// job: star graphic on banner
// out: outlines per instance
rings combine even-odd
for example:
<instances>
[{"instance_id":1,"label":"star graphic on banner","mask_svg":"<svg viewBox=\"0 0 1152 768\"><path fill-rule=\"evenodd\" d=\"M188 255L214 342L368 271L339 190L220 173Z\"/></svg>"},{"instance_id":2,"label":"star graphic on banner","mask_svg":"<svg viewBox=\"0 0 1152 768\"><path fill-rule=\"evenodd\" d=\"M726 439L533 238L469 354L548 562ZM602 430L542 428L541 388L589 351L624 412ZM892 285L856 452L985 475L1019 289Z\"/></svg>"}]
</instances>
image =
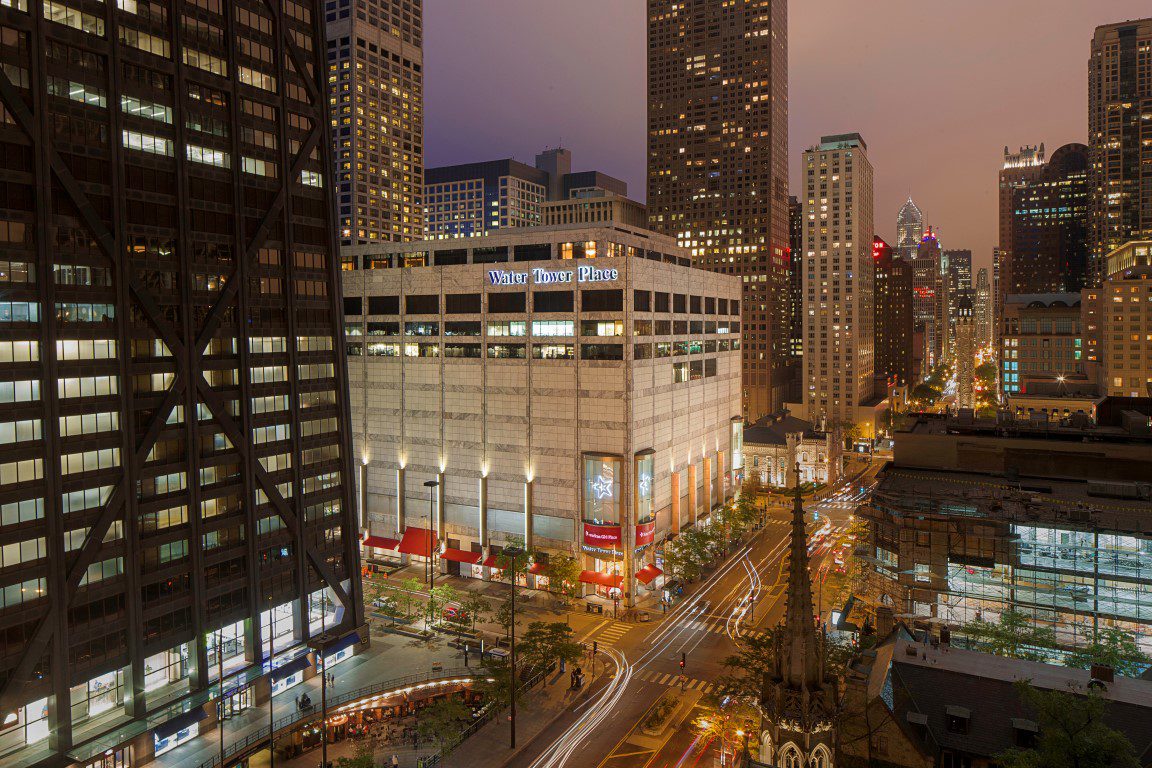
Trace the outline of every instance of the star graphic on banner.
<instances>
[{"instance_id":1,"label":"star graphic on banner","mask_svg":"<svg viewBox=\"0 0 1152 768\"><path fill-rule=\"evenodd\" d=\"M650 492L651 486L651 475L644 475L639 478L638 487L640 495L646 495Z\"/></svg>"},{"instance_id":2,"label":"star graphic on banner","mask_svg":"<svg viewBox=\"0 0 1152 768\"><path fill-rule=\"evenodd\" d=\"M611 498L613 494L612 484L611 480L601 475L592 483L592 488L597 500L601 500Z\"/></svg>"}]
</instances>

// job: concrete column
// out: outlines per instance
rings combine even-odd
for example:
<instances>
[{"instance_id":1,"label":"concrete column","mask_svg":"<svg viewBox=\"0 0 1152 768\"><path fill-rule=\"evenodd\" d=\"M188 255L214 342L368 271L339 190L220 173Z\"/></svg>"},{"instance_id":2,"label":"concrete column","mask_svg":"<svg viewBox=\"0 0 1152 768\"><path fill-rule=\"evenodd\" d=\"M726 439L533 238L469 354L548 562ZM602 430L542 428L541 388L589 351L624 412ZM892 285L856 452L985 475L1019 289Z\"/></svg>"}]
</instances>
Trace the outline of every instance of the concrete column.
<instances>
[{"instance_id":1,"label":"concrete column","mask_svg":"<svg viewBox=\"0 0 1152 768\"><path fill-rule=\"evenodd\" d=\"M670 474L672 533L678 534L681 528L680 521L680 473L675 471Z\"/></svg>"},{"instance_id":2,"label":"concrete column","mask_svg":"<svg viewBox=\"0 0 1152 768\"><path fill-rule=\"evenodd\" d=\"M368 508L368 465L367 461L363 461L360 465L359 481L360 487L360 526L365 530L369 530L370 526L370 522Z\"/></svg>"},{"instance_id":3,"label":"concrete column","mask_svg":"<svg viewBox=\"0 0 1152 768\"><path fill-rule=\"evenodd\" d=\"M486 557L489 544L488 490L488 479L486 474L481 476L479 480L478 503L478 522L479 540Z\"/></svg>"},{"instance_id":4,"label":"concrete column","mask_svg":"<svg viewBox=\"0 0 1152 768\"><path fill-rule=\"evenodd\" d=\"M530 551L533 545L533 523L532 519L533 501L533 492L534 480L526 480L524 486L524 513L525 517L524 526L525 549Z\"/></svg>"},{"instance_id":5,"label":"concrete column","mask_svg":"<svg viewBox=\"0 0 1152 768\"><path fill-rule=\"evenodd\" d=\"M397 511L396 522L396 532L399 537L403 536L406 523L405 516L405 467L399 467L396 472L396 507Z\"/></svg>"},{"instance_id":6,"label":"concrete column","mask_svg":"<svg viewBox=\"0 0 1152 768\"><path fill-rule=\"evenodd\" d=\"M730 495L730 490L732 490L732 486L726 473L725 456L724 451L717 451L717 481L719 485L720 494L722 501L727 501Z\"/></svg>"},{"instance_id":7,"label":"concrete column","mask_svg":"<svg viewBox=\"0 0 1152 768\"><path fill-rule=\"evenodd\" d=\"M712 477L712 459L706 456L703 460L703 469L705 490L704 490L706 505L706 514L710 514L714 504L714 491Z\"/></svg>"},{"instance_id":8,"label":"concrete column","mask_svg":"<svg viewBox=\"0 0 1152 768\"><path fill-rule=\"evenodd\" d=\"M698 519L698 493L697 466L693 463L688 465L689 500L692 525L695 526Z\"/></svg>"},{"instance_id":9,"label":"concrete column","mask_svg":"<svg viewBox=\"0 0 1152 768\"><path fill-rule=\"evenodd\" d=\"M440 472L437 476L438 485L436 488L436 504L435 519L434 523L437 534L437 542L442 541L445 535L446 512L445 507L445 476L444 472Z\"/></svg>"}]
</instances>

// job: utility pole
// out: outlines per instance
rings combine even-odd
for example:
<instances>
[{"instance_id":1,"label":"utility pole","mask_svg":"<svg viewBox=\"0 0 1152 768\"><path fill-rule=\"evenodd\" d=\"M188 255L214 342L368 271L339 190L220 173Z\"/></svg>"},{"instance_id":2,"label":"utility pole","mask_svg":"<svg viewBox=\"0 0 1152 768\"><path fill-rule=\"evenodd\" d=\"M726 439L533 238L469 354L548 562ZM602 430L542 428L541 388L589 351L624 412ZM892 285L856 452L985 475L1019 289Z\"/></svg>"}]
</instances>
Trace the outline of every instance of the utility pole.
<instances>
[{"instance_id":1,"label":"utility pole","mask_svg":"<svg viewBox=\"0 0 1152 768\"><path fill-rule=\"evenodd\" d=\"M511 674L510 687L511 691L510 722L510 749L516 749L516 690L517 686L516 663L516 618L515 607L516 585L516 559L524 551L516 547L508 547L503 550L503 554L509 558L509 570L511 595L510 599L511 607L511 624L510 628L511 642L510 656L511 662Z\"/></svg>"},{"instance_id":2,"label":"utility pole","mask_svg":"<svg viewBox=\"0 0 1152 768\"><path fill-rule=\"evenodd\" d=\"M219 751L221 768L224 766L225 754L225 737L224 728L226 715L225 710L225 704L223 662L223 625L218 631L216 646L218 667L219 703L218 715Z\"/></svg>"}]
</instances>

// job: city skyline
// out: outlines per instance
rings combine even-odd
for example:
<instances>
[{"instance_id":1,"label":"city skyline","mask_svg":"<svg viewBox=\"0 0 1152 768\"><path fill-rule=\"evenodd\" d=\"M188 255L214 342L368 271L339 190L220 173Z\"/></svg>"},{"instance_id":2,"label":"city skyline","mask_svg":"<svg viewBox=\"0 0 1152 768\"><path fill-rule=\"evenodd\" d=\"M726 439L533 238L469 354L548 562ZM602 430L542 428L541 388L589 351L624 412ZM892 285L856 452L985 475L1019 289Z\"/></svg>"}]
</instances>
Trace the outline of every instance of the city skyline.
<instances>
[{"instance_id":1,"label":"city skyline","mask_svg":"<svg viewBox=\"0 0 1152 768\"><path fill-rule=\"evenodd\" d=\"M810 137L852 130L867 136L876 170L876 234L895 243L895 217L910 193L947 248L971 248L975 267L990 267L997 236L997 177L1004 149L1042 141L1052 148L1087 138L1087 59L1092 30L1098 25L1146 16L1146 4L1132 0L1089 6L1069 0L1025 0L1006 6L983 0L956 10L889 0L881 10L838 0L819 6L790 3L790 194L800 187L799 164ZM431 2L426 9L426 154L429 167L509 155L526 162L545 147L564 144L586 163L627 181L635 199L645 200L645 6L595 0L578 4L493 0L482 4ZM906 121L891 120L902 99L927 89L951 98ZM1062 23L1043 36L1020 37L1020 30L1058 16ZM820 40L854 41L837 56L821 56ZM1062 79L1073 98L1051 99L1052 83ZM909 38L904 30L918 26L948 31ZM850 53L859 76L845 78L842 63ZM475 73L492 73L491 86L479 82ZM1006 70L1015 76L997 84L993 76ZM978 108L987 120L973 120L967 115ZM924 158L930 154L934 162L926 176ZM895 15L912 24L890 25ZM899 76L901 87L882 87ZM468 50L466 57L443 52Z\"/></svg>"}]
</instances>

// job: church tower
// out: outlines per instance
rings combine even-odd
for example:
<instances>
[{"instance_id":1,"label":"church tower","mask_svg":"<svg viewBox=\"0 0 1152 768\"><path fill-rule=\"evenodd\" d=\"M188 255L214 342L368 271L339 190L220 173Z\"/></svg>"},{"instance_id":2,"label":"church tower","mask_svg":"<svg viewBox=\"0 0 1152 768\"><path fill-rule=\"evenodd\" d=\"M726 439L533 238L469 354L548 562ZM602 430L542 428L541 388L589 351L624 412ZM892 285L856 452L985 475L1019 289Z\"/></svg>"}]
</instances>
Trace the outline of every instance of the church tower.
<instances>
[{"instance_id":1,"label":"church tower","mask_svg":"<svg viewBox=\"0 0 1152 768\"><path fill-rule=\"evenodd\" d=\"M779 768L835 768L835 721L839 711L838 682L826 669L826 644L824 635L817 631L814 617L804 512L798 468L790 537L789 574L785 620L776 634L774 670L766 677L761 709L766 713L761 742L761 761Z\"/></svg>"}]
</instances>

